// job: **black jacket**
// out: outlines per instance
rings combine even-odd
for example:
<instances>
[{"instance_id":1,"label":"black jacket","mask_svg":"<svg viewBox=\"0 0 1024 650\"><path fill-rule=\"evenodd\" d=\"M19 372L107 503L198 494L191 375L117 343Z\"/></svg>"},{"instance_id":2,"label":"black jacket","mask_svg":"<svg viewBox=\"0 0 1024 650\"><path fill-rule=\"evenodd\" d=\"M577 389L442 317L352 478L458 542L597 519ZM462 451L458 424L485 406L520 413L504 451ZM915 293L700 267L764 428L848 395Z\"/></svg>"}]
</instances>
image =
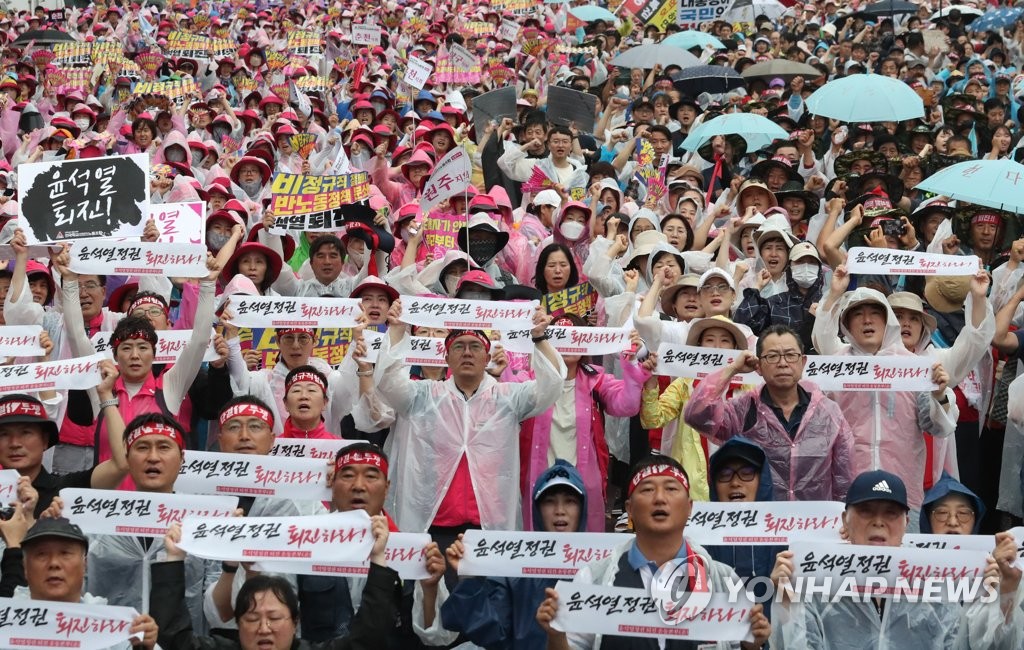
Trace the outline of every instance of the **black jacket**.
<instances>
[{"instance_id":1,"label":"black jacket","mask_svg":"<svg viewBox=\"0 0 1024 650\"><path fill-rule=\"evenodd\" d=\"M221 637L203 637L194 635L190 615L185 603L184 561L156 563L152 564L152 583L160 587L152 590L150 601L150 613L159 627L158 642L161 647L176 650L238 650L242 647L237 641ZM316 644L297 639L293 641L292 650L377 650L380 646L380 639L385 637L394 625L398 604L396 595L399 588L399 576L394 570L371 563L363 593L361 606L349 625L349 632L346 637Z\"/></svg>"}]
</instances>

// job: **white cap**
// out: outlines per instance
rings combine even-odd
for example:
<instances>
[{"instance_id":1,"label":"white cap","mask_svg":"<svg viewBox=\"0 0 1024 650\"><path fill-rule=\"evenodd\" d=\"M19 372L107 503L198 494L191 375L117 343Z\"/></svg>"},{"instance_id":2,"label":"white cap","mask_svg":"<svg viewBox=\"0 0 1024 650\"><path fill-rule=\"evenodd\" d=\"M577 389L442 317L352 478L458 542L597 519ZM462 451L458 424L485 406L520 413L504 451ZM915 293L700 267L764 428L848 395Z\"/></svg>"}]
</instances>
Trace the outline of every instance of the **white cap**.
<instances>
[{"instance_id":1,"label":"white cap","mask_svg":"<svg viewBox=\"0 0 1024 650\"><path fill-rule=\"evenodd\" d=\"M735 290L735 284L733 279L727 271L717 267L713 267L705 272L700 278L698 290L704 287L712 277L718 277L726 281L731 289Z\"/></svg>"},{"instance_id":2,"label":"white cap","mask_svg":"<svg viewBox=\"0 0 1024 650\"><path fill-rule=\"evenodd\" d=\"M549 190L543 190L534 197L533 204L537 206L544 205L552 206L556 208L561 205L561 198L556 191L548 189Z\"/></svg>"}]
</instances>

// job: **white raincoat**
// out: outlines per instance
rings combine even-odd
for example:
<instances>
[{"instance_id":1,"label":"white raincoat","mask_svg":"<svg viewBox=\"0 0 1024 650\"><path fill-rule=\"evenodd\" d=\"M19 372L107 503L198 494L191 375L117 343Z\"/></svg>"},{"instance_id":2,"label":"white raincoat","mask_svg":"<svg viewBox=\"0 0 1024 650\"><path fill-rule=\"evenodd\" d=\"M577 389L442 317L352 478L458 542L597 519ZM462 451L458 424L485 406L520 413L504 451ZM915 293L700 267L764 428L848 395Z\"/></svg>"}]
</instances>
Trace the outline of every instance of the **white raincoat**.
<instances>
[{"instance_id":1,"label":"white raincoat","mask_svg":"<svg viewBox=\"0 0 1024 650\"><path fill-rule=\"evenodd\" d=\"M451 378L444 381L413 381L403 359L409 345L407 335L393 348L386 339L375 370L378 392L397 415L390 436L390 493L388 510L402 531L425 532L431 524L454 476L462 456L466 456L483 529L513 530L521 528L519 476L519 433L521 421L536 416L550 408L561 394L567 368L559 357L557 367L542 354L533 354L531 364L536 379L520 383L500 383L486 373L476 393L467 400Z\"/></svg>"},{"instance_id":2,"label":"white raincoat","mask_svg":"<svg viewBox=\"0 0 1024 650\"><path fill-rule=\"evenodd\" d=\"M899 476L907 486L908 502L912 509L919 510L923 500L922 478L925 470L926 453L923 431L939 438L950 436L954 432L959 413L952 390L947 388L948 412L927 392L830 392L829 397L838 404L845 414L854 434L854 476L868 470L883 469ZM876 302L885 309L886 322L882 345L877 354L881 356L906 356L915 354L906 349L902 341L898 320L882 294L872 289L859 288L847 293L838 300L830 312L819 310L812 333L815 348L822 355L870 356L867 352L858 348L852 343L842 343L838 336L840 329L847 340L853 340L841 319L849 307L865 301Z\"/></svg>"}]
</instances>

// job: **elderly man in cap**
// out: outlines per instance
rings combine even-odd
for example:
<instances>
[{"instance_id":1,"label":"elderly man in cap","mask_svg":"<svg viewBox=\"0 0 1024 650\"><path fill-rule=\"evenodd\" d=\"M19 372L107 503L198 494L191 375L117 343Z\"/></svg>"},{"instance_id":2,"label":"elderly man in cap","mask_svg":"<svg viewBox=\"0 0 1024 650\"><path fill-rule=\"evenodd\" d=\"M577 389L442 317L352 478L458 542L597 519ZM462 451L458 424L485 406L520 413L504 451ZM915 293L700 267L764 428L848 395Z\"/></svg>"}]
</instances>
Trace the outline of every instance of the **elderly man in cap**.
<instances>
[{"instance_id":1,"label":"elderly man in cap","mask_svg":"<svg viewBox=\"0 0 1024 650\"><path fill-rule=\"evenodd\" d=\"M106 599L86 593L84 587L89 540L79 527L62 518L43 517L30 526L20 503L15 505L15 511L10 520L0 522L0 528L6 544L4 571L24 571L20 581L28 587L20 587L15 592L14 599L30 598L35 601L47 601L88 605L107 605ZM131 634L142 633L142 638L132 638L130 643L114 646L110 650L133 647L151 650L156 647L158 630L155 620L147 614L140 614L132 621Z\"/></svg>"},{"instance_id":2,"label":"elderly man in cap","mask_svg":"<svg viewBox=\"0 0 1024 650\"><path fill-rule=\"evenodd\" d=\"M620 544L608 558L587 564L575 575L573 582L648 590L657 571L672 561L686 560L692 570L689 590L694 590L698 575L708 581L711 591L726 592L728 584L739 582L733 568L714 560L706 550L685 537L685 527L692 510L689 480L684 470L673 458L652 455L634 465L627 490L626 510L633 525L635 537ZM557 591L549 587L546 591L547 597L538 609L536 619L548 635L547 649L552 650L577 650L597 648L643 649L657 647L676 648L675 642L623 636L605 636L575 633L566 634L550 627L560 605ZM740 644L744 650L761 648L770 635L771 627L760 603L751 608L749 618L754 641ZM710 647L733 647L727 643L721 643ZM699 647L687 644L679 647Z\"/></svg>"},{"instance_id":3,"label":"elderly man in cap","mask_svg":"<svg viewBox=\"0 0 1024 650\"><path fill-rule=\"evenodd\" d=\"M401 529L411 532L430 531L439 545L446 549L467 528L512 529L520 527L518 435L521 421L539 415L551 407L562 393L567 369L559 354L547 340L547 328L552 319L539 308L534 314L531 335L537 346L531 360L536 379L520 383L500 383L486 373L491 343L482 330L452 329L445 339L446 360L451 374L446 381L413 381L403 360L409 345L408 326L401 322L402 304L396 299L389 312L388 346L380 352L375 372L379 395L395 410L396 418L392 430L392 476L397 501L392 513Z\"/></svg>"},{"instance_id":4,"label":"elderly man in cap","mask_svg":"<svg viewBox=\"0 0 1024 650\"><path fill-rule=\"evenodd\" d=\"M1007 617L1017 612L999 597L986 603L978 599L964 605L957 602L929 602L906 598L837 598L829 602L803 597L792 599L784 596L773 608L775 624L771 639L772 648L878 649L883 648L946 649L951 648L1018 648L1020 632ZM882 469L861 473L850 486L842 519L849 542L861 546L902 547L910 518L906 487L899 477ZM1000 592L1009 596L1017 590L1020 579L1019 571L1013 576L1004 557L1007 550L1016 550L1012 535L1002 533L996 537L996 549L988 559L985 577L998 583ZM793 552L784 550L777 557L771 580L779 587L791 583L794 570Z\"/></svg>"}]
</instances>

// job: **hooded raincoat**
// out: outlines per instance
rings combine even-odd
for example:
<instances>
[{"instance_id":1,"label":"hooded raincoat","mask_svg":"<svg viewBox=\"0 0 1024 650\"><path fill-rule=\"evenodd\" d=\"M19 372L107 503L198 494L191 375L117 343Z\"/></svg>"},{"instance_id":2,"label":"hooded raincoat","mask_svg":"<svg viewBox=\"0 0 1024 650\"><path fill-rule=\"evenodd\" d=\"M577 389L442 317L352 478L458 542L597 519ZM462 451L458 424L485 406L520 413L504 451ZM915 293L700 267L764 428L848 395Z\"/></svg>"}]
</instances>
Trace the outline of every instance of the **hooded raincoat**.
<instances>
[{"instance_id":1,"label":"hooded raincoat","mask_svg":"<svg viewBox=\"0 0 1024 650\"><path fill-rule=\"evenodd\" d=\"M547 635L536 622L536 611L545 598L545 588L554 587L559 580L552 578L463 577L440 610L444 628L462 634L464 638L478 646L492 650L517 650L521 648L544 648L547 642ZM588 515L587 495L579 472L570 464L560 459L539 476L533 486L531 502L534 522L541 522L539 506L536 500L539 489L557 473L565 473L576 488L583 493L578 532L584 531Z\"/></svg>"},{"instance_id":2,"label":"hooded raincoat","mask_svg":"<svg viewBox=\"0 0 1024 650\"><path fill-rule=\"evenodd\" d=\"M978 534L986 510L984 504L980 498L968 488L945 473L925 495L920 514L920 532L924 534L930 534L934 532L931 525L929 516L930 512L942 499L951 494L956 494L964 497L973 505L975 516L975 522L971 534Z\"/></svg>"},{"instance_id":3,"label":"hooded raincoat","mask_svg":"<svg viewBox=\"0 0 1024 650\"><path fill-rule=\"evenodd\" d=\"M948 411L928 392L893 391L889 392L836 392L829 395L849 417L854 436L853 476L868 470L883 469L899 476L907 486L908 502L912 510L920 509L923 497L922 478L925 472L926 454L923 431L939 438L949 436L954 432L959 413L953 393L947 388ZM829 312L820 309L816 317L812 335L816 349L822 355L871 355L856 346L842 318L850 306L867 301L879 304L886 312L885 332L878 355L901 356L914 355L902 343L900 325L893 311L881 293L872 289L859 288L845 294ZM850 343L840 343L839 329Z\"/></svg>"},{"instance_id":4,"label":"hooded raincoat","mask_svg":"<svg viewBox=\"0 0 1024 650\"><path fill-rule=\"evenodd\" d=\"M411 339L406 335L394 348L385 340L375 371L378 393L395 412L396 420L391 430L390 477L392 483L387 508L401 529L408 532L424 532L432 524L460 466L467 468L482 528L506 530L520 528L518 438L521 420L538 416L552 406L560 394L567 369L559 357L557 367L542 354L533 354L531 363L536 379L521 383L499 383L486 373L476 392L467 398L450 378L444 381L413 381L403 360Z\"/></svg>"},{"instance_id":5,"label":"hooded raincoat","mask_svg":"<svg viewBox=\"0 0 1024 650\"><path fill-rule=\"evenodd\" d=\"M684 411L684 421L719 446L735 436L741 435L760 446L766 454L772 470L776 500L811 500L842 501L855 474L852 466L853 440L851 429L839 407L811 382L801 382L800 386L809 393L809 403L795 435L791 438L775 414L761 397L766 388L735 394L728 400L722 400L729 383L724 369L707 376L694 391Z\"/></svg>"}]
</instances>

